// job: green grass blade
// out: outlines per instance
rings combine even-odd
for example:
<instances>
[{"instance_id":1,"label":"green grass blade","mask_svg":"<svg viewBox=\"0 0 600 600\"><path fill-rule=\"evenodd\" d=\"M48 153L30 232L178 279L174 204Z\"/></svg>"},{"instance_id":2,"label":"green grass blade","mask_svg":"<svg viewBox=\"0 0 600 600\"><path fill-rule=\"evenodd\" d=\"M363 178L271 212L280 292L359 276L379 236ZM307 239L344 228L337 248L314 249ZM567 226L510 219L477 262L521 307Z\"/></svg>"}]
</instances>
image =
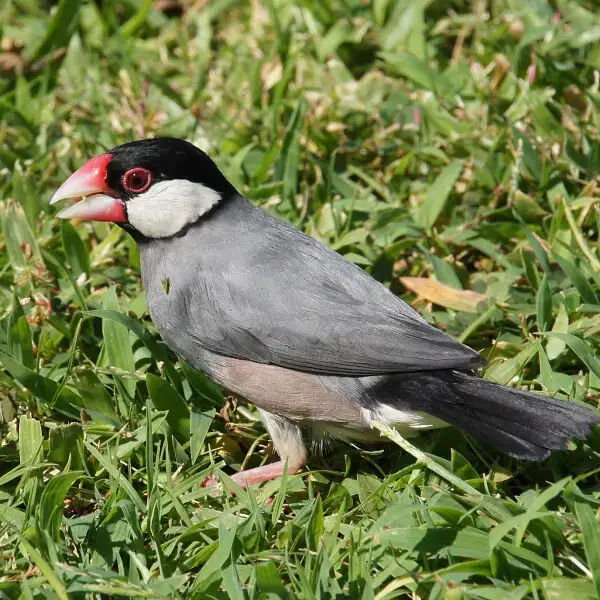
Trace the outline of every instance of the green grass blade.
<instances>
[{"instance_id":1,"label":"green grass blade","mask_svg":"<svg viewBox=\"0 0 600 600\"><path fill-rule=\"evenodd\" d=\"M62 518L64 500L69 489L81 476L82 472L71 472L67 473L61 473L53 477L45 487L40 500L38 526L43 530L47 531L52 540L56 542L59 541Z\"/></svg>"},{"instance_id":2,"label":"green grass blade","mask_svg":"<svg viewBox=\"0 0 600 600\"><path fill-rule=\"evenodd\" d=\"M67 46L76 29L79 18L79 14L80 0L60 0L58 7L48 27L45 35L33 52L30 58L30 62L34 62L46 55L52 50Z\"/></svg>"},{"instance_id":3,"label":"green grass blade","mask_svg":"<svg viewBox=\"0 0 600 600\"><path fill-rule=\"evenodd\" d=\"M142 513L146 513L146 506L139 495L135 490L130 481L128 481L112 463L99 451L87 441L84 443L89 452L97 459L99 463L116 481L125 491L131 500Z\"/></svg>"},{"instance_id":4,"label":"green grass blade","mask_svg":"<svg viewBox=\"0 0 600 600\"><path fill-rule=\"evenodd\" d=\"M152 374L148 374L146 378L149 393L155 408L161 411L168 411L167 416L167 420L173 432L184 440L189 440L190 436L190 410L184 400L179 395L175 389L165 380Z\"/></svg>"},{"instance_id":5,"label":"green grass blade","mask_svg":"<svg viewBox=\"0 0 600 600\"><path fill-rule=\"evenodd\" d=\"M74 277L78 277L82 274L90 274L90 268L89 255L76 229L66 220L61 221L61 232L63 248L67 259L67 264L70 265Z\"/></svg>"},{"instance_id":6,"label":"green grass blade","mask_svg":"<svg viewBox=\"0 0 600 600\"><path fill-rule=\"evenodd\" d=\"M552 332L546 332L545 335L556 338L565 342L571 349L581 360L591 372L600 378L600 366L590 351L584 340L572 334Z\"/></svg>"},{"instance_id":7,"label":"green grass blade","mask_svg":"<svg viewBox=\"0 0 600 600\"><path fill-rule=\"evenodd\" d=\"M17 295L15 295L13 301L13 306L8 321L7 344L9 352L14 359L30 370L34 370L34 359L32 343L32 334L24 312Z\"/></svg>"},{"instance_id":8,"label":"green grass blade","mask_svg":"<svg viewBox=\"0 0 600 600\"><path fill-rule=\"evenodd\" d=\"M135 365L128 329L120 324L110 320L104 320L102 325L103 331L104 346L106 351L110 366L114 366L128 372L135 372ZM120 312L120 308L118 302L116 294L116 290L113 286L105 294L103 300L103 309ZM122 383L130 397L134 397L136 382L132 380L127 380L123 379Z\"/></svg>"},{"instance_id":9,"label":"green grass blade","mask_svg":"<svg viewBox=\"0 0 600 600\"><path fill-rule=\"evenodd\" d=\"M574 492L572 498L583 538L583 543L589 567L592 572L596 593L600 598L600 523L595 515L597 511L593 509L573 483Z\"/></svg>"},{"instance_id":10,"label":"green grass blade","mask_svg":"<svg viewBox=\"0 0 600 600\"><path fill-rule=\"evenodd\" d=\"M190 429L189 433L190 439L190 449L192 462L196 462L201 451L204 441L212 423L216 412L214 408L207 411L201 412L196 409L192 409L190 416Z\"/></svg>"},{"instance_id":11,"label":"green grass blade","mask_svg":"<svg viewBox=\"0 0 600 600\"><path fill-rule=\"evenodd\" d=\"M552 315L552 298L547 275L545 274L541 282L538 290L536 299L538 328L541 333L548 330Z\"/></svg>"},{"instance_id":12,"label":"green grass blade","mask_svg":"<svg viewBox=\"0 0 600 600\"><path fill-rule=\"evenodd\" d=\"M60 600L69 600L69 596L65 587L59 576L51 566L33 546L25 539L21 537L20 543L26 554L28 554L32 561L38 568L42 574L46 579Z\"/></svg>"},{"instance_id":13,"label":"green grass blade","mask_svg":"<svg viewBox=\"0 0 600 600\"><path fill-rule=\"evenodd\" d=\"M456 161L445 167L437 177L429 189L426 197L420 207L415 219L417 223L425 229L430 230L436 222L443 210L450 194L459 176L462 172L463 166L461 162Z\"/></svg>"}]
</instances>

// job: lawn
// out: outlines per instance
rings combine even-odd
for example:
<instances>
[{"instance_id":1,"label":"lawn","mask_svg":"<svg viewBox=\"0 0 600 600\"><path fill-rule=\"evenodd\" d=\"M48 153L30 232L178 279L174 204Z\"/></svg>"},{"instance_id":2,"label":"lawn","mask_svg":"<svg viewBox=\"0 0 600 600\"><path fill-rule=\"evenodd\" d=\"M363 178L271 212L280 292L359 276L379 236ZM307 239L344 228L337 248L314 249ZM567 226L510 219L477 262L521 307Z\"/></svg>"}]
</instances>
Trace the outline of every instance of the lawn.
<instances>
[{"instance_id":1,"label":"lawn","mask_svg":"<svg viewBox=\"0 0 600 600\"><path fill-rule=\"evenodd\" d=\"M214 494L200 485L212 471L222 478L275 457L254 408L229 398L202 374L174 357L160 341L147 313L135 244L121 229L110 225L60 222L47 202L59 184L88 158L131 139L157 135L185 137L210 153L231 181L256 203L333 247L415 306L427 320L481 352L490 362L483 374L488 379L596 406L600 397L600 188L600 14L594 0L301 0L195 0L107 0L102 2L5 0L0 7L0 309L0 598L385 599L398 598L587 600L600 597L600 432L539 464L518 462L450 428L426 434L402 445L335 446L327 457L311 457L306 471L246 492Z\"/></svg>"}]
</instances>

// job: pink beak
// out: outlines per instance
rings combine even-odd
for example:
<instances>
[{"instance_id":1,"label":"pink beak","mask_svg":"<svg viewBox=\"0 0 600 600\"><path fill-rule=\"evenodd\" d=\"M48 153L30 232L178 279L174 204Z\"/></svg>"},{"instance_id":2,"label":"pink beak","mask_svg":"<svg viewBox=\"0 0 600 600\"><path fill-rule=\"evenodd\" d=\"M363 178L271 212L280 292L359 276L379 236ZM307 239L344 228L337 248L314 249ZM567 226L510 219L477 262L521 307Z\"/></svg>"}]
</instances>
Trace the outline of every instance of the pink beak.
<instances>
[{"instance_id":1,"label":"pink beak","mask_svg":"<svg viewBox=\"0 0 600 600\"><path fill-rule=\"evenodd\" d=\"M112 158L112 154L104 154L91 159L81 167L62 184L53 196L50 202L52 204L65 199L82 199L80 202L64 209L58 214L58 218L99 221L122 223L127 221L125 214L122 201L114 197L106 181L107 175L107 166Z\"/></svg>"}]
</instances>

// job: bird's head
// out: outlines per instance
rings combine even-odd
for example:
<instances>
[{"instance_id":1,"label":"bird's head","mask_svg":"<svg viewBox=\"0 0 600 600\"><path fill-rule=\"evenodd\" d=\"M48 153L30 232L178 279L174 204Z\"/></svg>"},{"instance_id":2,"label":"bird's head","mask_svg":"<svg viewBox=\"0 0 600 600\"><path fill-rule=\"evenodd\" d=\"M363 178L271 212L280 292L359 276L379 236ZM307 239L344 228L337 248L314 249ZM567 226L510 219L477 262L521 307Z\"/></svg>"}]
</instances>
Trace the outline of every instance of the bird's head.
<instances>
[{"instance_id":1,"label":"bird's head","mask_svg":"<svg viewBox=\"0 0 600 600\"><path fill-rule=\"evenodd\" d=\"M136 234L149 238L162 238L175 235L210 211L220 202L237 193L208 156L189 142L173 138L157 138L127 143L89 160L63 183L51 199L51 204L66 199L80 199L78 203L64 209L58 214L59 218L114 222Z\"/></svg>"}]
</instances>

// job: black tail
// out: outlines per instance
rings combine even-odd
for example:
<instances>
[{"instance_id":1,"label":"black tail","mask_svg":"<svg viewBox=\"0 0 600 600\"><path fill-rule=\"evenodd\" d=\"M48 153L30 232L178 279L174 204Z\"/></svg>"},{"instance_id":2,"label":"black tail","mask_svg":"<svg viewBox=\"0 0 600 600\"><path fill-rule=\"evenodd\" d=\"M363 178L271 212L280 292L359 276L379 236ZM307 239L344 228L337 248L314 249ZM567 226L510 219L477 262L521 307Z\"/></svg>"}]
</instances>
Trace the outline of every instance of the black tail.
<instances>
[{"instance_id":1,"label":"black tail","mask_svg":"<svg viewBox=\"0 0 600 600\"><path fill-rule=\"evenodd\" d=\"M600 414L593 409L570 402L523 391L493 383L469 374L455 371L443 371L436 373L416 373L394 376L395 395L405 408L427 412L463 430L474 437L493 445L506 454L526 460L539 461L548 457L552 451L566 449L570 439L585 439L590 433L593 426L600 424Z\"/></svg>"}]
</instances>

